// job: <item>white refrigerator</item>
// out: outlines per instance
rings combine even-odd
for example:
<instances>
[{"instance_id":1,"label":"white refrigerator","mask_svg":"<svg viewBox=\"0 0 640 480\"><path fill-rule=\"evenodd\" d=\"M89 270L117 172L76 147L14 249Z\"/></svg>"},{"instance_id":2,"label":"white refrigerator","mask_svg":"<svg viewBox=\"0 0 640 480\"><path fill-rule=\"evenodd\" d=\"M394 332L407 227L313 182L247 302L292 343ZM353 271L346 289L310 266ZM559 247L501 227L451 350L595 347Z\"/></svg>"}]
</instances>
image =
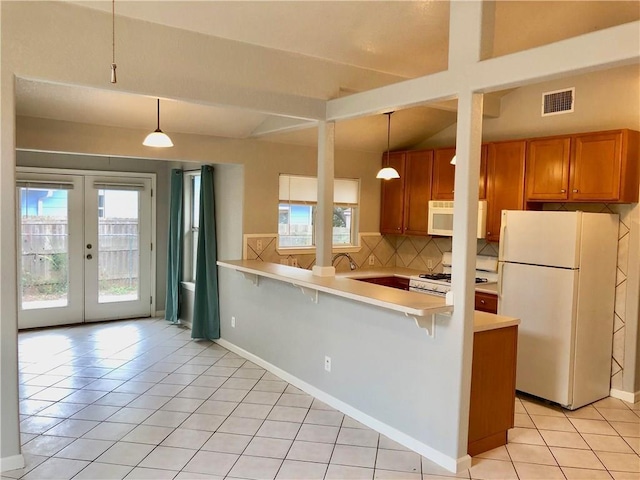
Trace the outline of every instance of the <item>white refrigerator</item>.
<instances>
[{"instance_id":1,"label":"white refrigerator","mask_svg":"<svg viewBox=\"0 0 640 480\"><path fill-rule=\"evenodd\" d=\"M499 249L498 314L520 318L518 345L516 389L556 403L570 409L575 409L605 397L609 395L617 260L618 215L597 213L554 211L503 211Z\"/></svg>"}]
</instances>

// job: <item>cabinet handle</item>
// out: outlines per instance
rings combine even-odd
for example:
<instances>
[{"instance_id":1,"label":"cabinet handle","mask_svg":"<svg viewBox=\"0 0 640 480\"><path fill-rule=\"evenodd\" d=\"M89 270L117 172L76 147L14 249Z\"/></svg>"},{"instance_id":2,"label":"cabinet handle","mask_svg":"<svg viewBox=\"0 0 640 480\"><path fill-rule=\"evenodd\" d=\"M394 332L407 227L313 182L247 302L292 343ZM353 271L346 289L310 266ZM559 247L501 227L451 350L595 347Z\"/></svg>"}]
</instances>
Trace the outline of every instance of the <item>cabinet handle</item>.
<instances>
[{"instance_id":1,"label":"cabinet handle","mask_svg":"<svg viewBox=\"0 0 640 480\"><path fill-rule=\"evenodd\" d=\"M578 193L578 189L573 189L573 193Z\"/></svg>"},{"instance_id":2,"label":"cabinet handle","mask_svg":"<svg viewBox=\"0 0 640 480\"><path fill-rule=\"evenodd\" d=\"M561 192L562 193L566 193L566 190L565 189L561 189L560 193Z\"/></svg>"},{"instance_id":3,"label":"cabinet handle","mask_svg":"<svg viewBox=\"0 0 640 480\"><path fill-rule=\"evenodd\" d=\"M480 300L481 305L482 304L485 304L486 303L485 300Z\"/></svg>"}]
</instances>

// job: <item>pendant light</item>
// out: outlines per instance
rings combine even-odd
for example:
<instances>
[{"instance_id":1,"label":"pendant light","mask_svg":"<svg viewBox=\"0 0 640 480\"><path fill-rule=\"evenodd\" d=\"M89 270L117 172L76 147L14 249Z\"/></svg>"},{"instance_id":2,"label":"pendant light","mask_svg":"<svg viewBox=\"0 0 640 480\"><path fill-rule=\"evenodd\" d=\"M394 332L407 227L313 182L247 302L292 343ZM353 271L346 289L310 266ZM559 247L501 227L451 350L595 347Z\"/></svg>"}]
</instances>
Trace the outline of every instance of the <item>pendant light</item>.
<instances>
[{"instance_id":1,"label":"pendant light","mask_svg":"<svg viewBox=\"0 0 640 480\"><path fill-rule=\"evenodd\" d=\"M115 62L115 0L112 0L112 54L111 73L110 82L113 84L117 83L116 70L117 66Z\"/></svg>"},{"instance_id":2,"label":"pendant light","mask_svg":"<svg viewBox=\"0 0 640 480\"><path fill-rule=\"evenodd\" d=\"M455 153L452 159L451 158L450 164L455 166L456 164L456 156Z\"/></svg>"},{"instance_id":3,"label":"pendant light","mask_svg":"<svg viewBox=\"0 0 640 480\"><path fill-rule=\"evenodd\" d=\"M157 99L157 129L153 132L148 135L143 142L143 145L148 146L165 148L174 146L169 136L162 132L160 128L160 99Z\"/></svg>"},{"instance_id":4,"label":"pendant light","mask_svg":"<svg viewBox=\"0 0 640 480\"><path fill-rule=\"evenodd\" d=\"M382 168L377 174L375 178L387 180L400 178L400 176L396 169L390 166L389 167L390 151L390 123L391 115L395 112L389 112L384 114L388 116L388 125L387 148L387 166Z\"/></svg>"}]
</instances>

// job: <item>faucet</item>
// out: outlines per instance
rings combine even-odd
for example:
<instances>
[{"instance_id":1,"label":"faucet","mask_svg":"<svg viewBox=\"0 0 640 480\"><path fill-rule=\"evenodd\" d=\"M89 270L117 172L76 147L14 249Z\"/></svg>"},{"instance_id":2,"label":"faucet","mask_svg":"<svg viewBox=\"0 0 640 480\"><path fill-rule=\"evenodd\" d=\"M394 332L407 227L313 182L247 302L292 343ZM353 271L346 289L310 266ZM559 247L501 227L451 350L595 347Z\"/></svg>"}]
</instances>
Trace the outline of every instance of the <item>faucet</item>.
<instances>
[{"instance_id":1,"label":"faucet","mask_svg":"<svg viewBox=\"0 0 640 480\"><path fill-rule=\"evenodd\" d=\"M350 270L355 270L357 267L355 263L349 254L350 253L339 253L335 255L334 256L332 260L332 265L334 265L337 258L344 256L348 259L350 267Z\"/></svg>"}]
</instances>

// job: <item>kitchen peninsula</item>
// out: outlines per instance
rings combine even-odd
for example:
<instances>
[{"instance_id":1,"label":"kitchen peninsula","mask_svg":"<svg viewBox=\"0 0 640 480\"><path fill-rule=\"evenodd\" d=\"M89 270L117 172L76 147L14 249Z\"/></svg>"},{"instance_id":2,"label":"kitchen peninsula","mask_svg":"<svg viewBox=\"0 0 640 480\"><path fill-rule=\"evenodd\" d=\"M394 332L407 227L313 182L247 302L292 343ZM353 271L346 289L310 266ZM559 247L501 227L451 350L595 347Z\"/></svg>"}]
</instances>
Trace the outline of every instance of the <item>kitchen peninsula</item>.
<instances>
[{"instance_id":1,"label":"kitchen peninsula","mask_svg":"<svg viewBox=\"0 0 640 480\"><path fill-rule=\"evenodd\" d=\"M461 400L460 385L449 376L443 374L447 366L461 362L461 354L453 348L455 336L460 334L463 326L452 324L450 313L452 308L443 297L405 291L343 277L318 277L306 270L258 261L219 261L221 311L222 345L241 354L310 394L452 471L468 464L468 457L457 458L454 429L449 419L456 418ZM496 403L482 396L478 405L474 390L496 387L485 382L505 377L484 362L496 361L482 354L478 363L474 354L471 418L469 439L482 442L468 450L472 455L483 451L483 442L506 442L506 429L512 427L515 372L515 343L518 319L476 312L474 324L474 344L479 352L506 351L497 363L508 372L503 390L511 395L511 422L502 423L499 431L486 424L487 414L473 409ZM497 340L507 342L508 349L497 348L485 334L496 331L507 336ZM414 317L417 321L433 317L433 337L407 317ZM485 347L477 347L479 334L484 335ZM474 417L485 419L478 431Z\"/></svg>"}]
</instances>

